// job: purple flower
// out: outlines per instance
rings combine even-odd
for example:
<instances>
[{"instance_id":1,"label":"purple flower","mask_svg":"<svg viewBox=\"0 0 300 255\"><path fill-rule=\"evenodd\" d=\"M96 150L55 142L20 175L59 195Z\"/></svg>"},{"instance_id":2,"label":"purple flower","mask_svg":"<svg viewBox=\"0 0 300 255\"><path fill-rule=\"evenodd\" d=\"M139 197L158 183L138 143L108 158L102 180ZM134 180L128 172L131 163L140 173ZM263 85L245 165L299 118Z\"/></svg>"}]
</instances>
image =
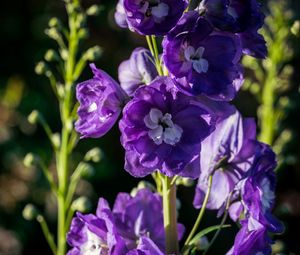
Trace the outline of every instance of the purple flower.
<instances>
[{"instance_id":1,"label":"purple flower","mask_svg":"<svg viewBox=\"0 0 300 255\"><path fill-rule=\"evenodd\" d=\"M117 232L112 219L111 214L109 210L103 211L101 218L95 217L97 216L91 214L87 215L83 215L79 213L73 218L67 238L68 243L72 248L68 253L68 255L80 255L84 254L95 255L103 254L120 255L126 254L127 250L124 242L120 236Z\"/></svg>"},{"instance_id":2,"label":"purple flower","mask_svg":"<svg viewBox=\"0 0 300 255\"><path fill-rule=\"evenodd\" d=\"M242 84L243 80L241 67L238 63L241 56L241 49L238 37L233 34L214 32L212 26L202 17L195 11L191 11L184 14L177 24L168 34L163 43L163 56L164 62L169 71L177 80L180 84L180 88L189 93L196 95L204 94L215 100L224 100L228 101L233 99L237 91Z\"/></svg>"},{"instance_id":3,"label":"purple flower","mask_svg":"<svg viewBox=\"0 0 300 255\"><path fill-rule=\"evenodd\" d=\"M108 74L101 70L97 69L95 65L91 64L90 66L94 74L94 78L83 82L77 85L76 90L76 97L80 104L78 111L79 120L75 124L76 131L80 133L82 138L90 137L95 138L101 137L110 130L117 120L121 112L123 106L127 100L127 95L121 88Z\"/></svg>"},{"instance_id":4,"label":"purple flower","mask_svg":"<svg viewBox=\"0 0 300 255\"><path fill-rule=\"evenodd\" d=\"M267 49L263 38L259 33L258 35L258 30L263 26L264 20L264 14L261 12L260 7L256 0L246 0L242 1L238 0L205 0L200 3L199 9L200 13L217 29L222 31L226 31L238 34L241 38L243 49L243 53L259 58L264 58L267 53Z\"/></svg>"},{"instance_id":5,"label":"purple flower","mask_svg":"<svg viewBox=\"0 0 300 255\"><path fill-rule=\"evenodd\" d=\"M124 5L127 16L127 21L130 27L131 27L137 32L143 35L165 35L176 23L184 11L188 4L186 0L124 0Z\"/></svg>"},{"instance_id":6,"label":"purple flower","mask_svg":"<svg viewBox=\"0 0 300 255\"><path fill-rule=\"evenodd\" d=\"M77 212L77 216L73 219L70 230L68 234L68 243L72 248L67 255L78 255L82 254L95 255L103 254L120 255L163 255L165 250L165 235L163 219L162 198L158 193L153 193L147 189L140 189L134 197L126 193L120 193L116 199L112 212L106 200L102 198L99 199L98 207L95 215L91 214L85 216ZM179 240L182 236L184 231L184 226L178 223L178 230Z\"/></svg>"},{"instance_id":7,"label":"purple flower","mask_svg":"<svg viewBox=\"0 0 300 255\"><path fill-rule=\"evenodd\" d=\"M158 76L156 68L154 64L154 60L152 56L150 51L144 48L136 48L132 53L129 60L122 62L119 67L119 78L120 84L123 89L129 96L133 96L134 91L139 87L143 85L147 85L152 82L152 80Z\"/></svg>"},{"instance_id":8,"label":"purple flower","mask_svg":"<svg viewBox=\"0 0 300 255\"><path fill-rule=\"evenodd\" d=\"M190 176L190 171L184 171L186 166L199 156L201 141L210 134L214 126L212 122L213 114L194 98L187 96L176 89L174 82L170 77L159 77L153 81L150 85L139 88L135 93L133 98L126 106L123 111L123 118L119 121L119 126L122 134L121 138L121 142L126 151L125 158L125 169L132 175L138 177L143 177L153 172L158 169L163 173L169 176L179 175L194 178L199 177L199 169Z\"/></svg>"},{"instance_id":9,"label":"purple flower","mask_svg":"<svg viewBox=\"0 0 300 255\"><path fill-rule=\"evenodd\" d=\"M243 119L239 112L232 107L231 114L217 122L215 131L202 142L202 148L200 154L200 163L201 171L196 190L194 201L194 206L199 209L202 205L204 197L208 188L208 180L210 175L212 175L212 186L207 206L210 209L219 209L224 206L230 194L234 189L237 183L245 176L245 172L250 168L253 157L255 153L255 144L254 140L256 135L256 126L253 119Z\"/></svg>"},{"instance_id":10,"label":"purple flower","mask_svg":"<svg viewBox=\"0 0 300 255\"><path fill-rule=\"evenodd\" d=\"M270 245L272 242L269 237L269 233L281 233L283 230L283 226L271 213L274 204L275 194L275 183L276 179L274 169L276 166L275 154L270 147L264 144L257 142L256 153L251 167L247 173L247 177L237 185L233 198L234 202L229 209L230 216L235 220L243 217L245 218L241 221L242 227L235 240L233 248L230 250L228 254L243 254L247 250L257 254L256 252L262 252L262 254L271 254L271 249Z\"/></svg>"},{"instance_id":11,"label":"purple flower","mask_svg":"<svg viewBox=\"0 0 300 255\"><path fill-rule=\"evenodd\" d=\"M244 221L242 224L242 227L238 233L235 238L234 245L226 254L227 255L240 255L244 254L255 255L259 254L263 255L267 255L271 254L271 249L270 244L272 244L272 242L268 235L268 232L266 228L262 225L258 223L256 223L257 227L253 228L249 227L248 221Z\"/></svg>"},{"instance_id":12,"label":"purple flower","mask_svg":"<svg viewBox=\"0 0 300 255\"><path fill-rule=\"evenodd\" d=\"M116 5L116 10L114 16L116 23L122 28L128 28L127 16L124 7L124 0L119 0L117 6Z\"/></svg>"}]
</instances>

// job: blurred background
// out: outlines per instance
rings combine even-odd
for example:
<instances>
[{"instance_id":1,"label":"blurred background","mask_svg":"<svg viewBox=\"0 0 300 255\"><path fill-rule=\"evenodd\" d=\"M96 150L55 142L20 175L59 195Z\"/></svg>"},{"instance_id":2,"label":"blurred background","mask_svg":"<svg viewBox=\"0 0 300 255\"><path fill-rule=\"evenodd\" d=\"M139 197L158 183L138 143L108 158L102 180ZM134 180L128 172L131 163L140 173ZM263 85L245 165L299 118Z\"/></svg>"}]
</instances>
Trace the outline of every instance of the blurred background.
<instances>
[{"instance_id":1,"label":"blurred background","mask_svg":"<svg viewBox=\"0 0 300 255\"><path fill-rule=\"evenodd\" d=\"M27 123L27 116L34 109L39 109L54 131L60 130L59 112L56 100L46 78L35 75L34 68L37 62L42 59L47 49L57 46L43 34L50 18L56 16L66 22L63 0L17 0L15 1L2 1L0 11L0 50L1 54L0 69L0 255L41 254L51 254L38 223L25 221L22 216L22 210L27 203L34 203L43 212L49 223L50 228L55 233L56 205L40 169L23 167L23 158L29 152L37 153L51 166L55 167L51 147L41 127ZM280 153L278 171L277 200L274 212L284 223L286 228L284 235L276 236L275 254L300 254L300 102L300 46L299 27L295 21L300 19L300 3L296 0L291 1L270 0L262 2L267 17L273 15L266 32L270 38L269 45L276 56L277 71L276 76L277 86L275 102L279 106L282 117L277 125L273 148ZM120 133L116 127L102 139L81 140L74 155L75 160L94 147L101 148L101 161L95 165L95 175L89 179L81 180L76 194L90 197L94 208L100 195L104 197L112 204L119 191L129 192L139 182L123 170L124 153L119 141ZM128 31L119 29L115 23L113 17L116 1L84 0L82 6L87 7L93 4L100 4L103 8L99 16L90 18L88 24L90 35L88 40L83 47L87 48L96 44L103 48L103 55L96 63L98 67L105 70L117 80L117 68L120 62L128 58L135 47L146 46L144 38ZM247 80L235 103L244 116L258 118L260 101L256 96L260 90L262 75L267 75L270 63L259 63L245 58ZM192 208L193 188L179 187L178 195L181 201L180 220L190 230L198 212ZM210 254L224 254L232 245L237 226L222 231ZM218 223L214 212L207 212L203 227ZM84 80L92 76L87 67L80 80Z\"/></svg>"}]
</instances>

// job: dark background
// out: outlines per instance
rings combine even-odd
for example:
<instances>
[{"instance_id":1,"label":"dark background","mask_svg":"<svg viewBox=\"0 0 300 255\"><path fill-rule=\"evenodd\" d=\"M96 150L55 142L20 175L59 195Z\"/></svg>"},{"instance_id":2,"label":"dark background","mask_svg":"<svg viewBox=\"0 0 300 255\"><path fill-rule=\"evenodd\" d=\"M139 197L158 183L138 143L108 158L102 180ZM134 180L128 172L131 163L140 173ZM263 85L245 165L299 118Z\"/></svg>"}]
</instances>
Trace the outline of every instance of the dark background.
<instances>
[{"instance_id":1,"label":"dark background","mask_svg":"<svg viewBox=\"0 0 300 255\"><path fill-rule=\"evenodd\" d=\"M56 99L46 79L35 74L34 69L36 63L41 60L47 49L56 47L55 43L46 37L43 32L52 16L56 16L66 22L66 16L63 2L59 0L19 0L15 1L2 1L0 9L0 152L0 255L37 254L51 254L37 222L26 222L22 217L22 209L28 202L36 204L41 211L45 212L45 216L49 222L51 231L55 232L55 203L49 192L49 188L42 175L38 169L26 169L21 162L26 152L34 152L39 154L50 166L54 166L50 145L41 127L36 127L29 124L26 119L28 114L34 109L39 109L43 114L54 131L59 131L60 124ZM299 50L299 38L291 38L291 43L287 46L296 49L290 63L294 68L294 73L290 81L291 87L286 94L290 99L291 107L284 125L293 131L293 139L288 145L284 156L291 158L278 173L278 186L275 213L285 224L286 230L284 234L276 237L284 248L283 254L300 254L300 192L299 137L300 132L299 69L300 65ZM89 148L100 147L103 153L102 161L95 165L96 173L92 178L82 181L79 186L78 194L86 195L90 197L95 207L99 196L104 197L112 204L119 191L129 192L139 182L123 170L124 153L119 141L120 134L116 126L111 132L101 139L85 140L80 141L74 156L76 162ZM84 0L83 4L86 8L92 4L103 4L104 9L99 16L90 18L88 24L90 31L90 37L81 48L87 48L94 45L100 45L104 51L101 59L96 62L97 66L105 70L117 79L117 67L122 60L127 59L134 48L140 46L146 46L144 38L128 31L119 29L112 20L116 1L94 1ZM193 188L179 187L179 196L181 200L180 220L190 230L198 212L192 206ZM235 103L244 116L256 117L257 103L252 95L246 92L241 91ZM233 227L229 230L223 230L210 254L224 254L232 245L237 228ZM218 223L214 212L207 212L202 227ZM300 10L299 1L290 1L289 9L293 11L294 15L293 19L299 18ZM92 76L87 67L80 81ZM264 9L268 5L264 1Z\"/></svg>"}]
</instances>

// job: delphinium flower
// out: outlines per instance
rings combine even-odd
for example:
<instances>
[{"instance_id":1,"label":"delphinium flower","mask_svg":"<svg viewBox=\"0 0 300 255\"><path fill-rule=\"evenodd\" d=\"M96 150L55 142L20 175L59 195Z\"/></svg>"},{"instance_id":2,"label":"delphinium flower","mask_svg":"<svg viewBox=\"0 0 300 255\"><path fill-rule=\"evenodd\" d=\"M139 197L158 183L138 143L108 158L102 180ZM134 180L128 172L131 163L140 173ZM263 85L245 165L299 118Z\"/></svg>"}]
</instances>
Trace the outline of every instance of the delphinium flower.
<instances>
[{"instance_id":1,"label":"delphinium flower","mask_svg":"<svg viewBox=\"0 0 300 255\"><path fill-rule=\"evenodd\" d=\"M246 0L242 1L238 0L202 0L197 10L218 30L225 31L237 34L240 37L244 53L259 58L263 58L267 55L267 50L263 36L258 33L258 30L264 25L264 14L261 12L260 7L256 0Z\"/></svg>"},{"instance_id":2,"label":"delphinium flower","mask_svg":"<svg viewBox=\"0 0 300 255\"><path fill-rule=\"evenodd\" d=\"M274 171L276 164L275 154L270 147L262 143L257 142L256 153L255 157L250 169L249 169L247 177L238 184L232 198L233 202L229 210L230 216L235 220L240 219L242 227L235 239L234 245L228 254L245 254L246 251L251 251L251 254L271 254L271 247L272 241L269 236L269 233L280 233L284 230L282 224L272 215L271 211L274 205L276 177Z\"/></svg>"},{"instance_id":3,"label":"delphinium flower","mask_svg":"<svg viewBox=\"0 0 300 255\"><path fill-rule=\"evenodd\" d=\"M215 131L202 142L202 148L200 154L200 160L201 172L199 177L194 200L194 205L197 209L201 207L208 188L209 176L212 175L212 185L209 198L207 205L207 208L212 209L220 209L225 206L228 197L234 189L236 184L243 178L250 167L255 153L255 146L256 128L255 121L249 118L243 119L239 112L233 107L230 115L222 119L217 122Z\"/></svg>"},{"instance_id":4,"label":"delphinium flower","mask_svg":"<svg viewBox=\"0 0 300 255\"><path fill-rule=\"evenodd\" d=\"M165 65L173 77L179 82L181 89L189 93L196 95L202 94L216 100L224 100L228 101L233 99L237 91L242 84L243 78L239 61L242 54L239 39L233 34L223 33L214 31L210 23L195 11L191 11L184 14L176 25L167 35L163 42L163 57Z\"/></svg>"},{"instance_id":5,"label":"delphinium flower","mask_svg":"<svg viewBox=\"0 0 300 255\"><path fill-rule=\"evenodd\" d=\"M183 12L187 6L188 2L185 0L124 0L124 6L127 17L127 21L130 28L139 33L143 35L165 35L176 23L181 16Z\"/></svg>"},{"instance_id":6,"label":"delphinium flower","mask_svg":"<svg viewBox=\"0 0 300 255\"><path fill-rule=\"evenodd\" d=\"M71 227L68 236L68 243L73 247L69 252L70 255L77 254L89 255L94 254L111 255L129 255L133 254L144 255L163 255L165 248L165 236L163 220L162 200L159 194L153 193L147 189L140 189L134 197L126 193L120 193L116 199L112 212L106 200L102 198L99 199L98 207L95 215L91 214L87 215L78 214L72 221ZM185 227L178 223L179 238L181 238Z\"/></svg>"},{"instance_id":7,"label":"delphinium flower","mask_svg":"<svg viewBox=\"0 0 300 255\"><path fill-rule=\"evenodd\" d=\"M132 53L129 59L124 61L120 64L118 72L119 74L119 78L120 84L124 91L130 96L132 96L135 90L139 87L143 85L147 85L151 83L153 79L157 77L158 75L156 68L154 64L154 60L149 50L140 47L135 49Z\"/></svg>"},{"instance_id":8,"label":"delphinium flower","mask_svg":"<svg viewBox=\"0 0 300 255\"><path fill-rule=\"evenodd\" d=\"M76 97L80 104L78 111L79 120L75 124L76 131L80 133L82 138L90 137L95 138L101 137L110 130L117 120L122 110L123 105L127 102L128 97L117 82L112 79L108 74L101 70L97 69L95 65L91 64L90 66L95 76L91 79L83 82L77 85L76 90Z\"/></svg>"},{"instance_id":9,"label":"delphinium flower","mask_svg":"<svg viewBox=\"0 0 300 255\"><path fill-rule=\"evenodd\" d=\"M125 158L125 169L132 175L138 177L143 177L157 170L169 176L173 176L178 174L196 179L199 175L199 168L185 171L186 165L198 158L202 140L210 134L214 127L214 116L209 109L192 97L186 95L177 90L173 80L168 77L157 77L150 85L139 88L135 93L133 98L126 106L123 111L123 118L119 121L119 126L122 134L121 138L121 142L126 151Z\"/></svg>"}]
</instances>

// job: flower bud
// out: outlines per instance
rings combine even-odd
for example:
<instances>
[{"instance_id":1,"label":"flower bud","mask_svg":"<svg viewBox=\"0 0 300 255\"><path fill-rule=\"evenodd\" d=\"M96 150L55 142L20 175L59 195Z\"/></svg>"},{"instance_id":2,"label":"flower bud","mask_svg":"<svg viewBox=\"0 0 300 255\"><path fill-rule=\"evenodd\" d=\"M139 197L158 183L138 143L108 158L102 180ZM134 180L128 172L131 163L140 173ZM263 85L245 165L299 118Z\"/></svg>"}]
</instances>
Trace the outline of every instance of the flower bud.
<instances>
[{"instance_id":1,"label":"flower bud","mask_svg":"<svg viewBox=\"0 0 300 255\"><path fill-rule=\"evenodd\" d=\"M50 37L50 38L54 40L58 40L60 37L60 35L58 31L55 27L51 27L51 28L45 30L45 34Z\"/></svg>"},{"instance_id":2,"label":"flower bud","mask_svg":"<svg viewBox=\"0 0 300 255\"><path fill-rule=\"evenodd\" d=\"M24 208L22 214L24 218L25 219L29 221L34 220L38 217L39 213L35 206L32 204L27 204Z\"/></svg>"},{"instance_id":3,"label":"flower bud","mask_svg":"<svg viewBox=\"0 0 300 255\"><path fill-rule=\"evenodd\" d=\"M89 164L85 162L81 162L78 167L80 168L82 178L83 177L90 177L94 175L94 169L91 164Z\"/></svg>"},{"instance_id":4,"label":"flower bud","mask_svg":"<svg viewBox=\"0 0 300 255\"><path fill-rule=\"evenodd\" d=\"M102 158L102 151L100 150L101 149L96 147L92 149L87 152L84 158L85 161L91 161L95 163L101 162L100 161Z\"/></svg>"},{"instance_id":5,"label":"flower bud","mask_svg":"<svg viewBox=\"0 0 300 255\"><path fill-rule=\"evenodd\" d=\"M50 62L54 61L58 61L59 60L59 56L58 55L53 49L49 49L45 54L44 58L45 58L46 61Z\"/></svg>"},{"instance_id":6,"label":"flower bud","mask_svg":"<svg viewBox=\"0 0 300 255\"><path fill-rule=\"evenodd\" d=\"M94 5L90 6L86 11L86 14L89 16L97 16L101 10L102 8L100 6L96 5Z\"/></svg>"},{"instance_id":7,"label":"flower bud","mask_svg":"<svg viewBox=\"0 0 300 255\"><path fill-rule=\"evenodd\" d=\"M296 20L292 26L291 29L291 33L296 36L300 36L300 20Z\"/></svg>"},{"instance_id":8,"label":"flower bud","mask_svg":"<svg viewBox=\"0 0 300 255\"><path fill-rule=\"evenodd\" d=\"M61 51L60 49L60 54L62 59L65 60L67 60L69 56L69 54L67 50L66 49L62 49Z\"/></svg>"},{"instance_id":9,"label":"flower bud","mask_svg":"<svg viewBox=\"0 0 300 255\"><path fill-rule=\"evenodd\" d=\"M63 98L65 95L65 90L63 85L62 84L58 84L57 87L57 92L60 98Z\"/></svg>"},{"instance_id":10,"label":"flower bud","mask_svg":"<svg viewBox=\"0 0 300 255\"><path fill-rule=\"evenodd\" d=\"M24 158L23 161L24 166L28 168L33 167L31 166L35 166L34 165L37 160L36 156L32 153L28 153Z\"/></svg>"},{"instance_id":11,"label":"flower bud","mask_svg":"<svg viewBox=\"0 0 300 255\"><path fill-rule=\"evenodd\" d=\"M57 149L59 148L61 143L60 134L58 133L54 133L51 138L51 141L54 147Z\"/></svg>"},{"instance_id":12,"label":"flower bud","mask_svg":"<svg viewBox=\"0 0 300 255\"><path fill-rule=\"evenodd\" d=\"M150 182L144 181L140 181L137 186L137 190L143 189L146 188L150 189L150 190L155 192L156 189L155 188Z\"/></svg>"},{"instance_id":13,"label":"flower bud","mask_svg":"<svg viewBox=\"0 0 300 255\"><path fill-rule=\"evenodd\" d=\"M205 236L200 237L197 241L196 240L194 244L198 251L199 250L204 250L208 247L209 243L207 237Z\"/></svg>"},{"instance_id":14,"label":"flower bud","mask_svg":"<svg viewBox=\"0 0 300 255\"><path fill-rule=\"evenodd\" d=\"M87 29L83 28L79 29L78 33L78 37L82 39L86 39L89 35L89 33Z\"/></svg>"},{"instance_id":15,"label":"flower bud","mask_svg":"<svg viewBox=\"0 0 300 255\"><path fill-rule=\"evenodd\" d=\"M91 211L91 204L90 200L86 197L82 197L84 196L80 197L73 201L72 205L72 209L75 211L78 211L84 213L89 211L90 209Z\"/></svg>"},{"instance_id":16,"label":"flower bud","mask_svg":"<svg viewBox=\"0 0 300 255\"><path fill-rule=\"evenodd\" d=\"M33 125L37 123L39 118L39 112L37 110L33 110L28 116L27 119L29 123Z\"/></svg>"},{"instance_id":17,"label":"flower bud","mask_svg":"<svg viewBox=\"0 0 300 255\"><path fill-rule=\"evenodd\" d=\"M38 62L35 68L35 70L36 74L40 75L44 74L47 70L47 66L45 62L41 61L39 62Z\"/></svg>"},{"instance_id":18,"label":"flower bud","mask_svg":"<svg viewBox=\"0 0 300 255\"><path fill-rule=\"evenodd\" d=\"M102 49L98 46L94 46L94 47L88 49L84 55L85 59L89 61L93 61L100 57L102 53Z\"/></svg>"},{"instance_id":19,"label":"flower bud","mask_svg":"<svg viewBox=\"0 0 300 255\"><path fill-rule=\"evenodd\" d=\"M50 19L48 23L49 27L60 27L60 25L61 25L59 20L57 19L59 18L54 17Z\"/></svg>"}]
</instances>

